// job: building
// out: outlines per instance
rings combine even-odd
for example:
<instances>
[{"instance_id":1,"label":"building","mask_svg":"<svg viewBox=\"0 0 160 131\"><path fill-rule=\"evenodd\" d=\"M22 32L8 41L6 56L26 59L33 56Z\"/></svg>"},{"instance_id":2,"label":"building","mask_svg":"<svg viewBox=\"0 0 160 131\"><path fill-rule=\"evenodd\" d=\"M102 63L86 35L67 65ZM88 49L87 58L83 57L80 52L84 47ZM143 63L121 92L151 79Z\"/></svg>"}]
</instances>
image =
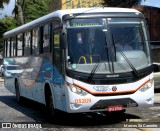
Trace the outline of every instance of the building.
<instances>
[{"instance_id":1,"label":"building","mask_svg":"<svg viewBox=\"0 0 160 131\"><path fill-rule=\"evenodd\" d=\"M81 8L94 7L101 6L101 1L103 0L52 0L51 5L51 11L59 10L62 9L62 10L67 9Z\"/></svg>"},{"instance_id":2,"label":"building","mask_svg":"<svg viewBox=\"0 0 160 131\"><path fill-rule=\"evenodd\" d=\"M101 6L101 0L62 0L62 5L61 9L68 9L79 8L94 7Z\"/></svg>"}]
</instances>

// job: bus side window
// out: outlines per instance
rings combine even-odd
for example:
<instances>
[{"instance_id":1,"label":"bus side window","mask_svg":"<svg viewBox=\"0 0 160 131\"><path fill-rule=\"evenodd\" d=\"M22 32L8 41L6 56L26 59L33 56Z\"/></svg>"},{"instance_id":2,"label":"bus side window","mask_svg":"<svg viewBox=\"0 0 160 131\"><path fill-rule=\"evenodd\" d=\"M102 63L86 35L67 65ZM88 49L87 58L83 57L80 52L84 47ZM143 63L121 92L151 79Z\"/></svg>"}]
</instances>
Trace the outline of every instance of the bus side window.
<instances>
[{"instance_id":1,"label":"bus side window","mask_svg":"<svg viewBox=\"0 0 160 131\"><path fill-rule=\"evenodd\" d=\"M11 41L10 43L11 39L9 37L8 42L8 43L7 47L8 45L7 50L7 57L10 57L10 47Z\"/></svg>"},{"instance_id":2,"label":"bus side window","mask_svg":"<svg viewBox=\"0 0 160 131\"><path fill-rule=\"evenodd\" d=\"M22 56L22 50L23 38L23 34L22 33L18 35L17 40L17 56Z\"/></svg>"},{"instance_id":3,"label":"bus side window","mask_svg":"<svg viewBox=\"0 0 160 131\"><path fill-rule=\"evenodd\" d=\"M30 46L31 40L31 32L29 31L28 30L25 34L24 38L25 37L24 51L24 55L26 56L31 54Z\"/></svg>"},{"instance_id":4,"label":"bus side window","mask_svg":"<svg viewBox=\"0 0 160 131\"><path fill-rule=\"evenodd\" d=\"M39 54L39 28L35 28L37 29L32 30L32 54Z\"/></svg>"},{"instance_id":5,"label":"bus side window","mask_svg":"<svg viewBox=\"0 0 160 131\"><path fill-rule=\"evenodd\" d=\"M8 48L7 50L8 46L8 39L7 39L3 42L5 42L4 45L5 43L4 50L4 57L7 57L7 52Z\"/></svg>"},{"instance_id":6,"label":"bus side window","mask_svg":"<svg viewBox=\"0 0 160 131\"><path fill-rule=\"evenodd\" d=\"M46 53L50 52L50 39L51 33L50 35L51 31L50 32L51 27L50 24L46 24L48 25L45 25L43 29L44 29L43 34L43 42L44 40L43 47L43 53Z\"/></svg>"},{"instance_id":7,"label":"bus side window","mask_svg":"<svg viewBox=\"0 0 160 131\"><path fill-rule=\"evenodd\" d=\"M12 36L11 41L10 45L11 43L10 47L12 48L10 48L11 52L10 56L13 57L14 55L14 38Z\"/></svg>"},{"instance_id":8,"label":"bus side window","mask_svg":"<svg viewBox=\"0 0 160 131\"><path fill-rule=\"evenodd\" d=\"M11 38L10 41L10 57L14 56L13 55L13 38Z\"/></svg>"}]
</instances>

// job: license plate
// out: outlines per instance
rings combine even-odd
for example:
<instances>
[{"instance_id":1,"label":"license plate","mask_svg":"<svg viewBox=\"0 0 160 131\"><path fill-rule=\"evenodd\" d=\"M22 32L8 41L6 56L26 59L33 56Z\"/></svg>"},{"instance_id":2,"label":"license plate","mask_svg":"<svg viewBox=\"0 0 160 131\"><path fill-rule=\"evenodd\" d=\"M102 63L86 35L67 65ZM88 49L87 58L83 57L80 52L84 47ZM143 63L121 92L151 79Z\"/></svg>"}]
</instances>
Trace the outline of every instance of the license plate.
<instances>
[{"instance_id":1,"label":"license plate","mask_svg":"<svg viewBox=\"0 0 160 131\"><path fill-rule=\"evenodd\" d=\"M119 111L123 110L123 106L122 105L118 105L116 106L108 106L108 112Z\"/></svg>"}]
</instances>

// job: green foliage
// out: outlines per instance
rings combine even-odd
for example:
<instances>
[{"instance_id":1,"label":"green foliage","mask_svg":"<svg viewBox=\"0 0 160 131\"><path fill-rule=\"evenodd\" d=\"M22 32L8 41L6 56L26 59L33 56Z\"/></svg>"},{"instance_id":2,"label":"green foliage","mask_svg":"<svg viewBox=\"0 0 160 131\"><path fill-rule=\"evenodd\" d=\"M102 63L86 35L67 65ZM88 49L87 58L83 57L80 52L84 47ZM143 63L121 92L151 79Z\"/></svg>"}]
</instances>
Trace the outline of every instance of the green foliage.
<instances>
[{"instance_id":1,"label":"green foliage","mask_svg":"<svg viewBox=\"0 0 160 131\"><path fill-rule=\"evenodd\" d=\"M44 15L48 14L49 12L49 5L51 1L52 0L25 0L25 4L24 5L22 1L20 4L25 7L22 7L24 18L24 22L27 23L38 18L43 16ZM23 0L19 0L21 1Z\"/></svg>"},{"instance_id":2,"label":"green foliage","mask_svg":"<svg viewBox=\"0 0 160 131\"><path fill-rule=\"evenodd\" d=\"M115 7L122 7L129 8L140 3L142 0L103 0L103 2L102 2L104 6Z\"/></svg>"},{"instance_id":3,"label":"green foliage","mask_svg":"<svg viewBox=\"0 0 160 131\"><path fill-rule=\"evenodd\" d=\"M15 19L12 17L6 17L0 20L0 31L3 32L10 30L16 27L16 23L17 24Z\"/></svg>"},{"instance_id":4,"label":"green foliage","mask_svg":"<svg viewBox=\"0 0 160 131\"><path fill-rule=\"evenodd\" d=\"M13 11L14 15L15 13L15 18L11 17L6 17L0 20L0 51L2 50L3 40L3 35L5 32L15 28L18 26L23 25L21 24L27 23L49 13L49 9L51 0L17 0L17 2ZM3 5L4 2L7 3L11 0L2 0L4 1L0 1L0 5ZM0 8L2 8L1 6Z\"/></svg>"},{"instance_id":5,"label":"green foliage","mask_svg":"<svg viewBox=\"0 0 160 131\"><path fill-rule=\"evenodd\" d=\"M2 19L0 19L0 51L2 51L3 45L3 34L7 31L13 29L17 26L17 24L16 20L12 17L6 17Z\"/></svg>"}]
</instances>

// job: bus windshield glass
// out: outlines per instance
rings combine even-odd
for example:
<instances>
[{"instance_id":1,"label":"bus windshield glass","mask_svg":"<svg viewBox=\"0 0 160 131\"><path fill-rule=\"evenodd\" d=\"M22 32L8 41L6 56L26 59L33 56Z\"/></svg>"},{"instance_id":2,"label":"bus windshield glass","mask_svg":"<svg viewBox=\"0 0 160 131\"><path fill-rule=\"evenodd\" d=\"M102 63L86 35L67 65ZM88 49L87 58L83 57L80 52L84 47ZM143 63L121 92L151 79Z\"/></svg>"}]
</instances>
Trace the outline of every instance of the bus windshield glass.
<instances>
[{"instance_id":1,"label":"bus windshield glass","mask_svg":"<svg viewBox=\"0 0 160 131\"><path fill-rule=\"evenodd\" d=\"M143 19L137 18L95 18L91 19L74 19L67 21L67 39L68 43L67 62L67 66L69 69L81 72L88 73L92 72L96 64L99 63L99 65L95 73L98 74L104 74L129 72L132 71L130 66L124 57L121 52L126 56L128 61L133 65L136 70L139 70L148 67L151 63L149 46L147 33L146 32L146 27L145 23Z\"/></svg>"}]
</instances>

